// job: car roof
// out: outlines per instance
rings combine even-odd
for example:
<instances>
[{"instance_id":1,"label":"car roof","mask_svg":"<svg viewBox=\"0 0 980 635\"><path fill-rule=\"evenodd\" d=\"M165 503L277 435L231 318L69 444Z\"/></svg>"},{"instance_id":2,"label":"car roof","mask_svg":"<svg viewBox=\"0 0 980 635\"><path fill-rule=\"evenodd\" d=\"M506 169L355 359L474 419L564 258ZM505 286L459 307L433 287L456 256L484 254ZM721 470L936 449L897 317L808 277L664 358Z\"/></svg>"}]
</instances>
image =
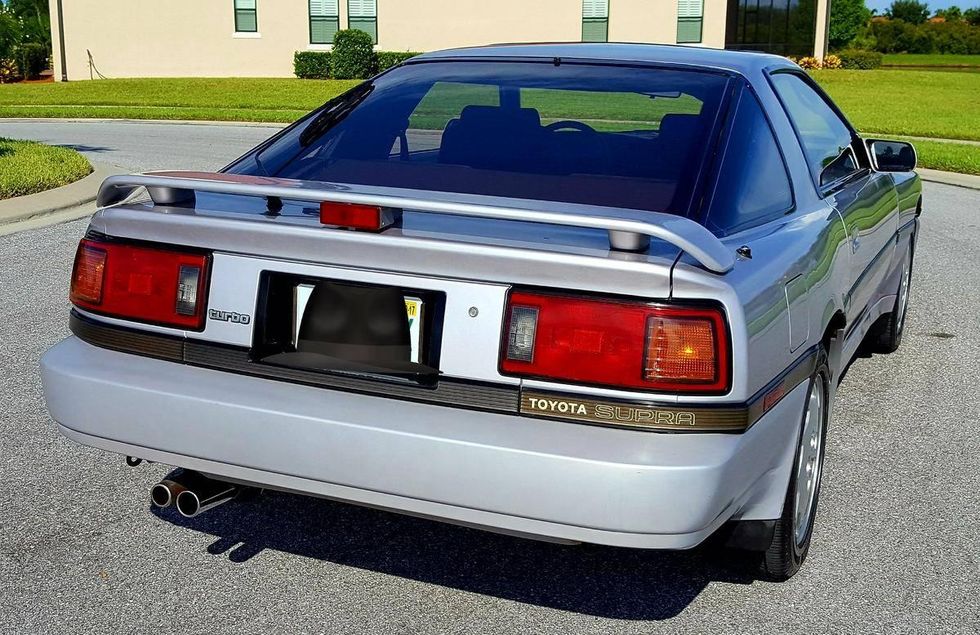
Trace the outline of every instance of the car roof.
<instances>
[{"instance_id":1,"label":"car roof","mask_svg":"<svg viewBox=\"0 0 980 635\"><path fill-rule=\"evenodd\" d=\"M574 43L501 44L451 49L426 53L412 59L421 61L484 58L503 58L542 59L563 58L607 62L631 62L677 64L726 70L747 76L768 67L776 66L796 68L786 57L757 52L720 50L700 47L675 45L623 43Z\"/></svg>"}]
</instances>

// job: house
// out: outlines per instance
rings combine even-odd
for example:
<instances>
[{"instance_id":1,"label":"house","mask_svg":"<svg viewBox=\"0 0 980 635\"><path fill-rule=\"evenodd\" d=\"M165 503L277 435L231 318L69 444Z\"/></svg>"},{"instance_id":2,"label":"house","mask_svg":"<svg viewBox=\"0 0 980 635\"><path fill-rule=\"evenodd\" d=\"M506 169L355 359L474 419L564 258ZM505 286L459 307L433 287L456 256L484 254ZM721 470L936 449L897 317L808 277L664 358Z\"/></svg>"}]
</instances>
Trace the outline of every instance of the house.
<instances>
[{"instance_id":1,"label":"house","mask_svg":"<svg viewBox=\"0 0 980 635\"><path fill-rule=\"evenodd\" d=\"M788 55L824 55L829 0L495 0L236 0L50 0L55 75L60 81L108 77L250 77L291 76L294 51L330 49L333 35L340 28L358 28L371 34L378 50L421 51L504 42L593 41L675 43L709 47L767 51Z\"/></svg>"}]
</instances>

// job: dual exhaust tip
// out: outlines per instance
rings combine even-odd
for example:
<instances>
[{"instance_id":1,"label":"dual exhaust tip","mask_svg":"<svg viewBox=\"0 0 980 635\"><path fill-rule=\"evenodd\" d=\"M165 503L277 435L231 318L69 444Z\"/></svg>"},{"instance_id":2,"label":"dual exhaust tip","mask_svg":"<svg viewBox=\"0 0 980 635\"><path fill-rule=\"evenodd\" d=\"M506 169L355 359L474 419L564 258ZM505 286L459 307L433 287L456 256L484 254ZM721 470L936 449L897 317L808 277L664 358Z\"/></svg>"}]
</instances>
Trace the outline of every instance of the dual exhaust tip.
<instances>
[{"instance_id":1,"label":"dual exhaust tip","mask_svg":"<svg viewBox=\"0 0 980 635\"><path fill-rule=\"evenodd\" d=\"M184 517L191 518L231 500L237 497L240 491L239 486L209 478L197 472L185 471L180 476L162 480L151 488L151 503L158 508L166 508L174 505L179 513Z\"/></svg>"}]
</instances>

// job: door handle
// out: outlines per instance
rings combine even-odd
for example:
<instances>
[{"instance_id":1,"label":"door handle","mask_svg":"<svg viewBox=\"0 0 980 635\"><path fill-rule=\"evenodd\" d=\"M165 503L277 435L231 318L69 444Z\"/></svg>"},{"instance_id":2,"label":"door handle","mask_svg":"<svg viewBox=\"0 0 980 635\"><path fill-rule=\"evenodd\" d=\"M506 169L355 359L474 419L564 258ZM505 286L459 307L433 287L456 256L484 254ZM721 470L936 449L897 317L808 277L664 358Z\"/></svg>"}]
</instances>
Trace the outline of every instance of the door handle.
<instances>
[{"instance_id":1,"label":"door handle","mask_svg":"<svg viewBox=\"0 0 980 635\"><path fill-rule=\"evenodd\" d=\"M853 225L851 229L851 241L852 253L857 253L860 247L861 243L859 236L858 229L857 225Z\"/></svg>"}]
</instances>

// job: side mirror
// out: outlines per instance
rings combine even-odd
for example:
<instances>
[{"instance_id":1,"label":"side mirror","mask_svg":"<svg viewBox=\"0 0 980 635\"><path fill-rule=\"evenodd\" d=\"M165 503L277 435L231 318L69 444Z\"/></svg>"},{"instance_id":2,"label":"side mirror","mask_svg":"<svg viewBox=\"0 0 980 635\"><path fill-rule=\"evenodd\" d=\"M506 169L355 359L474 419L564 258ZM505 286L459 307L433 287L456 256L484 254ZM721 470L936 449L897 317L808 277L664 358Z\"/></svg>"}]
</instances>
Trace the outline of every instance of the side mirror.
<instances>
[{"instance_id":1,"label":"side mirror","mask_svg":"<svg viewBox=\"0 0 980 635\"><path fill-rule=\"evenodd\" d=\"M874 168L880 171L903 172L911 172L916 166L916 153L912 144L906 142L868 139L866 143Z\"/></svg>"}]
</instances>

